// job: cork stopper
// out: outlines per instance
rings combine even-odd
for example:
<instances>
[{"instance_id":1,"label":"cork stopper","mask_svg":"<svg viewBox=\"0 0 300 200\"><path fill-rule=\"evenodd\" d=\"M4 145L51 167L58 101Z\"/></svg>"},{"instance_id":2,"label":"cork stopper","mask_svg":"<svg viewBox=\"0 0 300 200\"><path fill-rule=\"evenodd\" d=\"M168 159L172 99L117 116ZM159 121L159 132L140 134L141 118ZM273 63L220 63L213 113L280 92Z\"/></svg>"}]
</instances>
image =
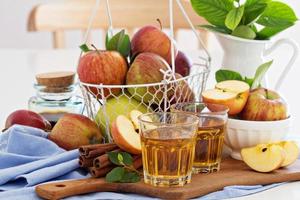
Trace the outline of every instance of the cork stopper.
<instances>
[{"instance_id":1,"label":"cork stopper","mask_svg":"<svg viewBox=\"0 0 300 200\"><path fill-rule=\"evenodd\" d=\"M53 72L38 74L36 75L36 79L38 84L44 86L51 88L67 87L73 84L74 83L75 73L76 72L66 71L62 71L58 72Z\"/></svg>"}]
</instances>

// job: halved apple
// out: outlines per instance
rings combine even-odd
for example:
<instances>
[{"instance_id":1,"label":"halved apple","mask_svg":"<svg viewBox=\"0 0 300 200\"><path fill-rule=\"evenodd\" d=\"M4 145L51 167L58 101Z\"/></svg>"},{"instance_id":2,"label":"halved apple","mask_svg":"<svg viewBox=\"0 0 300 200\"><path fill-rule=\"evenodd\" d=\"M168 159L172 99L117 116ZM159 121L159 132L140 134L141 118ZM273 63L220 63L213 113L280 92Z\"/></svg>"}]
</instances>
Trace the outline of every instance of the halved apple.
<instances>
[{"instance_id":1,"label":"halved apple","mask_svg":"<svg viewBox=\"0 0 300 200\"><path fill-rule=\"evenodd\" d=\"M285 167L292 164L293 163L298 159L299 155L299 149L297 144L293 141L281 141L283 142L276 143L276 144L281 146L284 150L286 154L284 161L281 165L281 167Z\"/></svg>"},{"instance_id":2,"label":"halved apple","mask_svg":"<svg viewBox=\"0 0 300 200\"><path fill-rule=\"evenodd\" d=\"M260 144L254 147L246 148L245 148L241 150L241 155L244 162L251 168L256 171L261 172L270 172L276 169L280 168L286 157L284 149L279 145L269 144Z\"/></svg>"},{"instance_id":3,"label":"halved apple","mask_svg":"<svg viewBox=\"0 0 300 200\"><path fill-rule=\"evenodd\" d=\"M139 124L138 117L143 114L143 113L137 110L132 110L129 114L129 116L133 124L136 131L140 130L139 129Z\"/></svg>"},{"instance_id":4,"label":"halved apple","mask_svg":"<svg viewBox=\"0 0 300 200\"><path fill-rule=\"evenodd\" d=\"M115 143L123 150L130 153L135 154L140 154L141 152L141 148L140 135L137 133L132 121L127 117L123 115L119 115L116 119L112 124L111 129L111 133Z\"/></svg>"},{"instance_id":5,"label":"halved apple","mask_svg":"<svg viewBox=\"0 0 300 200\"><path fill-rule=\"evenodd\" d=\"M221 104L226 106L229 108L229 112L227 112L231 115L234 115L240 113L243 109L247 101L249 95L250 87L247 83L241 81L235 80L230 80L226 81L223 81L216 84L215 89L205 90L202 94L203 101L206 103L210 103Z\"/></svg>"}]
</instances>

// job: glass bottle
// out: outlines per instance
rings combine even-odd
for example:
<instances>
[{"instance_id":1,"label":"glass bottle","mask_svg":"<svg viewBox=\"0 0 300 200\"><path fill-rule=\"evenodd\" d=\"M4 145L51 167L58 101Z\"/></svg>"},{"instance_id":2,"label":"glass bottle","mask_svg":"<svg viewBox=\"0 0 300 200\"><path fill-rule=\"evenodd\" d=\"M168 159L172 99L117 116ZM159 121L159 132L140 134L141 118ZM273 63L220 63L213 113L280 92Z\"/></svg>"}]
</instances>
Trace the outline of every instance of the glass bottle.
<instances>
[{"instance_id":1,"label":"glass bottle","mask_svg":"<svg viewBox=\"0 0 300 200\"><path fill-rule=\"evenodd\" d=\"M75 72L53 72L49 73L40 74L36 75L37 83L33 84L36 91L36 95L30 98L28 104L28 109L40 114L46 118L50 122L53 127L60 117L67 113L73 113L82 114L84 105L83 98L76 94L79 93L78 84L74 82Z\"/></svg>"}]
</instances>

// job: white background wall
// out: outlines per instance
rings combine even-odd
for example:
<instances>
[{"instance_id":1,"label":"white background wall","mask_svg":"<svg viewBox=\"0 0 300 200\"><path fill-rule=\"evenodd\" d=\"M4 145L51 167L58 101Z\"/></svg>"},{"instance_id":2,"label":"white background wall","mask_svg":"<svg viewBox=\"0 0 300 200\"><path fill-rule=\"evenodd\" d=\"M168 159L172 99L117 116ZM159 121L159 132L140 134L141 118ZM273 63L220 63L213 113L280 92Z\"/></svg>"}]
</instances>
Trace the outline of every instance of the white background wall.
<instances>
[{"instance_id":1,"label":"white background wall","mask_svg":"<svg viewBox=\"0 0 300 200\"><path fill-rule=\"evenodd\" d=\"M26 31L27 25L27 20L29 12L33 6L41 3L58 1L60 0L0 0L0 48L51 48L51 34L46 32L33 33L29 33ZM67 32L67 47L72 48L76 48L78 43L80 40L80 33L75 31ZM285 36L292 37L300 43L300 26L297 26L297 28L293 28L280 36ZM300 4L299 0L283 0L292 6L300 17ZM189 46L183 44L191 43L187 39L190 37L186 37L186 40L180 43L182 48ZM94 32L93 36L97 36L97 38L102 38L96 35L100 33ZM159 0L153 0L156 1L161 1Z\"/></svg>"}]
</instances>

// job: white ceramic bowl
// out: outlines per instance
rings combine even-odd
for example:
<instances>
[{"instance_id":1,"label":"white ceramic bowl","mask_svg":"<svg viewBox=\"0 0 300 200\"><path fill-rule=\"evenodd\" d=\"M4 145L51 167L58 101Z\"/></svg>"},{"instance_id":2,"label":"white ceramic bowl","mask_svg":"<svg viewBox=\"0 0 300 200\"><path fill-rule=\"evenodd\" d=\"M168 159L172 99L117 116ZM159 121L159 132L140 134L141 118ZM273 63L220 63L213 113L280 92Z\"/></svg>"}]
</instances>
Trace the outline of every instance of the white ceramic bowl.
<instances>
[{"instance_id":1,"label":"white ceramic bowl","mask_svg":"<svg viewBox=\"0 0 300 200\"><path fill-rule=\"evenodd\" d=\"M235 159L241 160L240 152L242 148L250 147L254 146L258 144L278 141L284 139L289 131L291 118L288 118L284 120L274 121L252 121L233 119L228 119L227 130L225 137L225 144L232 149L231 157Z\"/></svg>"}]
</instances>

